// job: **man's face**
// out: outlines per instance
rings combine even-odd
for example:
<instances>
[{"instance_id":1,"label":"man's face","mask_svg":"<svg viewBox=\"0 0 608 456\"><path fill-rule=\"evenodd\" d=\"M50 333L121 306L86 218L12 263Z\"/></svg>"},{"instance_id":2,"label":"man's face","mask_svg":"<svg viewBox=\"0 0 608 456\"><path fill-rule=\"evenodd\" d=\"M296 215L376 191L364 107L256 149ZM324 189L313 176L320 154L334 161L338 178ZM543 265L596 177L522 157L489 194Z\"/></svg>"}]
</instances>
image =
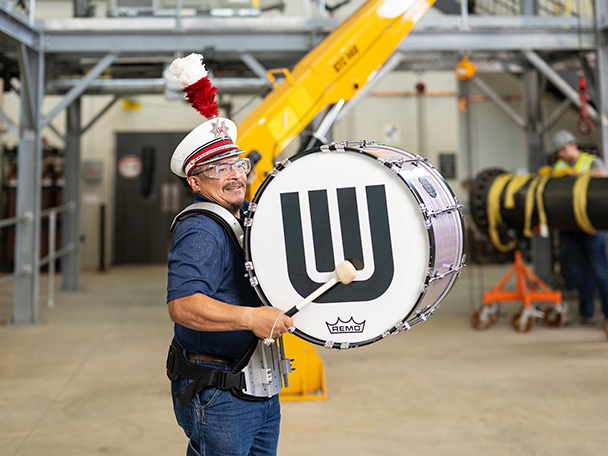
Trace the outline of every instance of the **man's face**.
<instances>
[{"instance_id":1,"label":"man's face","mask_svg":"<svg viewBox=\"0 0 608 456\"><path fill-rule=\"evenodd\" d=\"M198 193L207 198L216 202L238 217L239 211L243 204L245 196L246 182L247 175L232 168L227 176L208 177L205 172L201 172L188 178L188 182L194 192ZM219 164L230 163L235 163L240 157L232 157L227 159L205 165L203 170Z\"/></svg>"},{"instance_id":2,"label":"man's face","mask_svg":"<svg viewBox=\"0 0 608 456\"><path fill-rule=\"evenodd\" d=\"M576 144L567 144L558 150L557 153L559 158L571 164L575 163L578 159L580 154L578 148Z\"/></svg>"}]
</instances>

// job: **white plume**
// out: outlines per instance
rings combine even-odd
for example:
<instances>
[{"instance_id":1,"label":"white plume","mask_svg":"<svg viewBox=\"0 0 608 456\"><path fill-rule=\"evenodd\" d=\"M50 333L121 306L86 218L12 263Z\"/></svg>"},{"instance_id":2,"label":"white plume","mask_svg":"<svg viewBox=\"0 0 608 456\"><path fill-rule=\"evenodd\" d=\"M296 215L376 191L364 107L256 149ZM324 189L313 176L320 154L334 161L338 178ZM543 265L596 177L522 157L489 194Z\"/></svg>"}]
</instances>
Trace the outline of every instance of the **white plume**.
<instances>
[{"instance_id":1,"label":"white plume","mask_svg":"<svg viewBox=\"0 0 608 456\"><path fill-rule=\"evenodd\" d=\"M207 72L203 63L203 56L197 53L193 53L185 57L176 59L175 59L170 66L170 71L178 80L182 88L187 87L201 79L207 76L208 72Z\"/></svg>"}]
</instances>

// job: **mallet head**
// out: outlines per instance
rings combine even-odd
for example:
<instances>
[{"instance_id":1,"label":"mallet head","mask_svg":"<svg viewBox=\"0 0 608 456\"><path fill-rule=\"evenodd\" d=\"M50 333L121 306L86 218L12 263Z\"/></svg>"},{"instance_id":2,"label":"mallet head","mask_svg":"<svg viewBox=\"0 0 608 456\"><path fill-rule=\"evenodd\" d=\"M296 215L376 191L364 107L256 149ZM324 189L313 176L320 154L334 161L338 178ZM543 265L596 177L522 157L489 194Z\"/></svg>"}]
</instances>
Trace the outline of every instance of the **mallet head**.
<instances>
[{"instance_id":1,"label":"mallet head","mask_svg":"<svg viewBox=\"0 0 608 456\"><path fill-rule=\"evenodd\" d=\"M338 265L335 270L335 273L338 281L345 285L350 283L356 278L357 274L357 270L351 261L347 260Z\"/></svg>"}]
</instances>

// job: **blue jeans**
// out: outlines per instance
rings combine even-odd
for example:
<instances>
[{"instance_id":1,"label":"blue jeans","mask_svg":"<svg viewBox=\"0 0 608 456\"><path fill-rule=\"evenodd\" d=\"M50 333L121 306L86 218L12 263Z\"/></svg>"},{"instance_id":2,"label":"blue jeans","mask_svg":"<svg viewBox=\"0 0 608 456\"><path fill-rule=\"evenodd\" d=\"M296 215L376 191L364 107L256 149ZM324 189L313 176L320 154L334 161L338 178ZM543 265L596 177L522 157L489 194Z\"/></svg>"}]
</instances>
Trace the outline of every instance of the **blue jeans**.
<instances>
[{"instance_id":1,"label":"blue jeans","mask_svg":"<svg viewBox=\"0 0 608 456\"><path fill-rule=\"evenodd\" d=\"M248 401L236 398L228 391L213 387L205 389L195 396L191 402L183 406L176 399L175 392L192 381L183 377L172 382L172 393L175 415L178 423L183 429L186 435L190 439L186 456L276 456L278 443L280 422L280 404L278 395L264 401ZM230 369L226 366L197 361L193 362L213 368Z\"/></svg>"},{"instance_id":2,"label":"blue jeans","mask_svg":"<svg viewBox=\"0 0 608 456\"><path fill-rule=\"evenodd\" d=\"M561 232L561 263L567 288L577 290L579 301L579 316L591 319L595 313L595 304L594 299L596 289L599 293L603 314L608 319L608 268L606 254L606 232L602 231L594 235L587 234L582 232Z\"/></svg>"}]
</instances>

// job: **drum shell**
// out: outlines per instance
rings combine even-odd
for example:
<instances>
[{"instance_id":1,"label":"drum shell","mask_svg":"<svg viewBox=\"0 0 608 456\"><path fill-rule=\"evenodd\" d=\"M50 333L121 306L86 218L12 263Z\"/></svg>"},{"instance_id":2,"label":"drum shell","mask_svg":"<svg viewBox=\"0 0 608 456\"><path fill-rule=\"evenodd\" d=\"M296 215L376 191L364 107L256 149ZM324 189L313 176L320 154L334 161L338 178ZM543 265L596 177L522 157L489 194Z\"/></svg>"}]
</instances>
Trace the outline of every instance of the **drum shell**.
<instances>
[{"instance_id":1,"label":"drum shell","mask_svg":"<svg viewBox=\"0 0 608 456\"><path fill-rule=\"evenodd\" d=\"M402 177L418 196L427 213L425 217L428 229L431 246L429 260L429 278L428 287L418 307L422 309L432 305L438 305L445 296L457 278L457 275L449 275L452 270L463 262L463 256L465 249L463 231L464 233L464 221L461 213L457 208L459 204L458 200L439 172L431 164L425 163L409 164L400 173ZM429 193L423 184L424 180L432 185L436 193L434 197ZM450 208L454 208L455 210L445 211Z\"/></svg>"}]
</instances>

